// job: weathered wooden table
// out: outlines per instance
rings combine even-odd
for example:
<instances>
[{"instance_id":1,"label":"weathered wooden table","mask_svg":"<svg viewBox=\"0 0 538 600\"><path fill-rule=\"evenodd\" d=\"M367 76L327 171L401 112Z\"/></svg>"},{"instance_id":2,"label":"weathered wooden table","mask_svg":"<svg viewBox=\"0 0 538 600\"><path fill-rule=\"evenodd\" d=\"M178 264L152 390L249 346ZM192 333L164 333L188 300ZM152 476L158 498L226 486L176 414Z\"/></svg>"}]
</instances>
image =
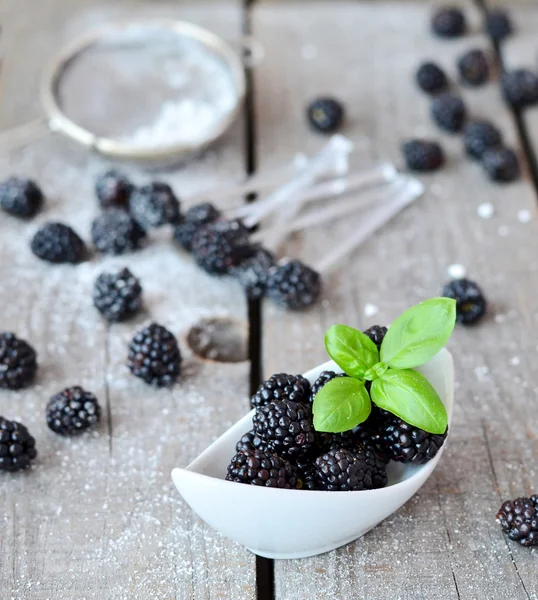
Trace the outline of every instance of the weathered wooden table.
<instances>
[{"instance_id":1,"label":"weathered wooden table","mask_svg":"<svg viewBox=\"0 0 538 600\"><path fill-rule=\"evenodd\" d=\"M168 7L154 1L153 8L199 23L230 39L250 30L265 45L267 57L252 75L246 112L229 135L203 158L177 171L158 174L184 196L287 161L297 150L316 151L323 141L306 127L304 104L319 92L344 99L349 115L344 134L370 141L358 144L365 163L384 158L400 163L399 142L406 136L431 133L442 138L450 158L446 169L424 179L428 192L347 260L326 284L323 301L305 314L284 313L270 305L247 304L235 282L210 280L166 240L156 240L143 252L118 259L96 259L75 268L39 265L28 250L28 240L39 224L52 218L68 221L87 236L96 208L91 186L106 162L62 139L50 137L0 159L0 178L14 173L37 178L49 197L47 211L29 224L0 216L0 329L13 330L37 346L40 365L38 384L20 393L0 393L0 414L24 421L38 440L39 458L33 471L0 477L0 598L41 600L210 598L302 600L311 598L511 600L538 598L537 554L505 540L493 518L501 500L536 491L538 359L538 225L535 195L530 170L521 182L502 187L488 183L479 167L462 158L461 138L441 135L429 122L427 100L413 87L412 73L420 59L435 58L454 73L454 60L465 48L490 45L479 27L480 11L469 0L464 7L476 27L462 40L442 43L428 35L429 2L306 0L291 2L263 0L245 5L239 0L206 1ZM456 407L451 439L439 468L418 495L397 513L361 539L337 551L311 559L275 562L259 559L215 533L192 513L171 486L170 469L185 464L248 409L248 395L262 376L279 371L300 372L324 360L322 333L334 321L362 327L389 322L407 306L440 292L449 264L463 263L484 288L492 306L488 318L475 329L458 328L451 342L457 365ZM127 2L92 0L0 1L2 36L0 128L7 128L38 116L37 80L47 58L66 40L90 25L127 12ZM187 358L184 382L170 390L155 392L128 374L124 365L129 338L151 316L177 333ZM142 280L148 312L135 322L107 327L93 308L90 295L94 276L108 266L127 264ZM73 383L94 390L107 410L97 434L64 440L47 430L43 414L48 396ZM188 354L185 335L200 318L224 316L250 327L250 360L236 363L204 362ZM502 49L507 65L536 66L538 9L532 2L509 2L519 32ZM515 119L503 105L497 80L478 90L462 92L474 115L493 118L511 144L521 148ZM296 236L285 251L313 262L355 223L353 219ZM538 110L518 121L530 144L538 142ZM476 214L480 202L491 202L496 212L487 221ZM130 168L134 180L145 182L151 175ZM366 303L379 307L376 316L364 318Z\"/></svg>"}]
</instances>

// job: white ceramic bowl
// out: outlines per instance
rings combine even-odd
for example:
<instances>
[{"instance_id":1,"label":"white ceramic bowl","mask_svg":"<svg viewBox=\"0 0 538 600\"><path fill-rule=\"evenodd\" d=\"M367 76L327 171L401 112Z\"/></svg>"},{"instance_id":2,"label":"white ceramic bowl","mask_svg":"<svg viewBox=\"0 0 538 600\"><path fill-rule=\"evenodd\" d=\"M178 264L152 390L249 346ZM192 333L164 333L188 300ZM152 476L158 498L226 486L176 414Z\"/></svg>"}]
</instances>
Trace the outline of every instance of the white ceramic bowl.
<instances>
[{"instance_id":1,"label":"white ceramic bowl","mask_svg":"<svg viewBox=\"0 0 538 600\"><path fill-rule=\"evenodd\" d=\"M221 533L261 556L278 559L309 557L335 549L360 537L397 510L415 494L435 469L443 453L443 447L434 459L422 466L407 466L392 462L388 466L389 484L384 489L350 492L336 492L274 489L245 485L224 480L228 463L235 452L235 445L242 435L252 428L252 410L211 445L186 468L173 470L171 478L184 499L201 518ZM453 398L453 358L447 350L443 350L418 370L427 377L439 394L446 407L451 423ZM323 370L340 370L331 360L311 370L305 375L312 383Z\"/></svg>"}]
</instances>

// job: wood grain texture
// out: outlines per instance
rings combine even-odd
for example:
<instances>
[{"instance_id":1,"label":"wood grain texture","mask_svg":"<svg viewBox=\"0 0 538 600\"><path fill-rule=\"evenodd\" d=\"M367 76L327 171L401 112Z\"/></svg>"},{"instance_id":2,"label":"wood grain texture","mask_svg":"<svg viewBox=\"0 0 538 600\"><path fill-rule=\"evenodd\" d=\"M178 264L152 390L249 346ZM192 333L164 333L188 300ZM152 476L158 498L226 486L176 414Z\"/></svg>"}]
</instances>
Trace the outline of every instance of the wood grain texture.
<instances>
[{"instance_id":1,"label":"wood grain texture","mask_svg":"<svg viewBox=\"0 0 538 600\"><path fill-rule=\"evenodd\" d=\"M449 157L445 169L423 179L428 192L364 245L327 280L321 305L303 314L287 314L266 303L264 334L265 373L304 371L325 359L321 336L328 325L337 321L364 328L376 322L388 323L409 305L440 293L449 264L462 263L483 287L490 302L489 316L477 328L457 328L450 346L455 356L457 372L456 408L450 442L437 472L419 494L401 510L363 538L335 552L317 558L276 563L276 596L283 600L306 598L447 599L529 599L538 594L538 579L531 566L536 556L505 541L494 517L502 499L529 492L533 479L530 473L522 482L517 474L533 469L522 460L531 455L538 427L533 417L537 375L534 358L536 352L535 257L538 246L535 196L526 178L512 185L498 186L487 181L480 167L463 157L461 137L440 134L429 120L429 101L415 87L412 74L422 59L439 60L455 80L455 59L468 48L489 46L479 30L480 15L465 5L472 26L470 35L455 42L441 42L428 35L430 3L373 2L326 4L262 2L254 7L254 33L267 47L267 59L255 74L258 151L261 169L283 161L295 151L320 147L324 140L308 130L303 115L307 101L324 92L344 100L349 115L343 133L357 139L367 135L371 144L359 143L369 160L390 159L401 165L399 142L411 136L432 136L441 140ZM500 126L509 145L518 143L511 118L502 105L497 80L479 90L461 90L473 117L491 118ZM285 253L316 263L322 253L354 225L350 222L299 235L286 246ZM496 212L489 221L477 217L477 206L490 201ZM378 307L375 317L364 317L366 302ZM520 222L521 211L530 211L531 223Z\"/></svg>"}]
</instances>

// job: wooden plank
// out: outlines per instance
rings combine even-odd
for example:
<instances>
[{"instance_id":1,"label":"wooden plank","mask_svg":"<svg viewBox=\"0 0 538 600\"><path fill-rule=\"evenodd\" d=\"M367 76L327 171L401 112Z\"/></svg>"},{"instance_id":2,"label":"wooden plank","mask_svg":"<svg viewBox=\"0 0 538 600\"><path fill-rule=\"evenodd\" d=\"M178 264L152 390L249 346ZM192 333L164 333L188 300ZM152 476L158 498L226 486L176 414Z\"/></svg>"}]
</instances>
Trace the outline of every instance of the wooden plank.
<instances>
[{"instance_id":1,"label":"wooden plank","mask_svg":"<svg viewBox=\"0 0 538 600\"><path fill-rule=\"evenodd\" d=\"M171 245L168 232L155 236L148 248L130 256L114 258L96 257L77 267L44 265L31 255L27 242L38 225L52 219L66 220L88 240L91 219L98 213L92 190L95 175L109 164L61 138L49 137L23 150L0 158L0 180L13 172L35 178L45 189L48 199L46 211L27 225L5 215L0 218L0 268L2 272L0 329L14 330L35 345L39 353L41 371L36 385L20 393L3 391L0 395L0 414L24 421L38 441L39 457L33 472L0 477L0 502L4 526L0 541L0 597L26 599L121 598L190 599L224 598L245 599L255 598L255 559L249 552L222 538L201 522L181 500L170 479L171 468L185 465L248 409L249 361L232 364L204 362L193 356L184 340L187 332L201 317L233 317L246 332L247 311L242 291L233 281L211 279L194 267L190 258ZM32 19L24 20L32 7L2 5L2 25L8 36L0 122L6 126L33 117L36 106L20 96L19 89L29 89L50 52L65 33L106 18L111 14L96 7L64 25L59 24L76 13L70 0L41 3ZM151 319L166 325L177 335L184 357L184 373L180 383L171 390L154 390L129 374L125 365L127 345L134 333ZM244 131L240 121L223 141L197 161L181 169L153 174L131 167L126 170L139 184L156 177L171 183L181 197L244 175ZM126 264L142 280L146 312L132 322L106 327L91 304L91 288L97 273ZM47 429L43 413L48 397L66 386L80 384L96 393L105 411L98 432L74 440L59 438ZM201 24L231 39L241 32L241 2L230 2L182 5L172 13ZM37 56L27 41L30 35L38 36L43 53ZM87 9L93 3L79 2Z\"/></svg>"},{"instance_id":2,"label":"wooden plank","mask_svg":"<svg viewBox=\"0 0 538 600\"><path fill-rule=\"evenodd\" d=\"M326 4L295 2L286 5L263 2L254 8L254 33L266 45L267 57L255 76L258 152L262 170L295 152L321 146L322 139L306 129L303 107L317 94L328 93L345 101L350 116L342 132L353 138L366 135L371 139L370 159L391 159L400 164L399 143L413 135L432 135L442 141L449 157L445 169L424 179L428 193L361 248L326 283L323 302L306 314L285 313L265 304L264 349L266 375L280 371L301 372L324 360L322 335L327 326L337 321L360 327L389 322L407 306L439 293L449 265L460 262L483 287L491 303L489 318L473 329L458 328L450 345L456 360L458 388L451 441L436 474L412 501L361 540L328 555L305 560L276 562L276 598L439 598L525 599L537 594L538 580L526 565L533 557L506 543L493 519L499 503L499 482L490 463L512 464L500 448L511 448L511 458L529 453L527 439L536 435L532 398L538 377L533 362L536 329L532 278L537 270L531 258L538 249L535 196L527 180L504 187L488 182L478 166L464 159L459 136L441 135L430 122L428 101L412 84L413 71L422 59L439 60L454 77L456 57L470 47L489 45L479 32L453 42L439 42L426 32L431 4L406 3L404 20L399 2L375 2ZM474 117L493 118L512 146L518 141L509 115L501 104L497 81L479 90L462 92ZM346 230L342 224L297 236L284 251L314 262ZM496 213L489 221L477 217L477 206L484 201L493 204ZM367 302L379 308L374 317L363 314ZM478 32L479 14L467 8L468 15ZM529 213L533 221L520 222Z\"/></svg>"}]
</instances>

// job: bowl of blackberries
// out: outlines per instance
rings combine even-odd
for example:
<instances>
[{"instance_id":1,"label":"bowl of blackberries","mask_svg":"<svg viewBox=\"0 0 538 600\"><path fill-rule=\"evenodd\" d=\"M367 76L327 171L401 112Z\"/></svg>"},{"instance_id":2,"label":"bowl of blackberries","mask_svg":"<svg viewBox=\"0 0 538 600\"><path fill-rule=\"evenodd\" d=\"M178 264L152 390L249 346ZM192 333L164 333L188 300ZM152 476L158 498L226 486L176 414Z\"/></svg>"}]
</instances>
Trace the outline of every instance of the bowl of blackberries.
<instances>
[{"instance_id":1,"label":"bowl of blackberries","mask_svg":"<svg viewBox=\"0 0 538 600\"><path fill-rule=\"evenodd\" d=\"M171 476L182 497L202 519L226 536L245 546L256 554L270 558L300 558L327 552L357 539L396 511L415 494L431 474L440 460L450 427L453 399L453 364L451 354L444 348L453 330L456 317L455 300L448 298L432 298L407 310L394 321L390 328L375 326L364 332L345 325L333 325L325 334L325 346L331 360L301 375L275 374L263 383L251 399L253 409L211 445L187 467L174 469Z\"/></svg>"}]
</instances>

